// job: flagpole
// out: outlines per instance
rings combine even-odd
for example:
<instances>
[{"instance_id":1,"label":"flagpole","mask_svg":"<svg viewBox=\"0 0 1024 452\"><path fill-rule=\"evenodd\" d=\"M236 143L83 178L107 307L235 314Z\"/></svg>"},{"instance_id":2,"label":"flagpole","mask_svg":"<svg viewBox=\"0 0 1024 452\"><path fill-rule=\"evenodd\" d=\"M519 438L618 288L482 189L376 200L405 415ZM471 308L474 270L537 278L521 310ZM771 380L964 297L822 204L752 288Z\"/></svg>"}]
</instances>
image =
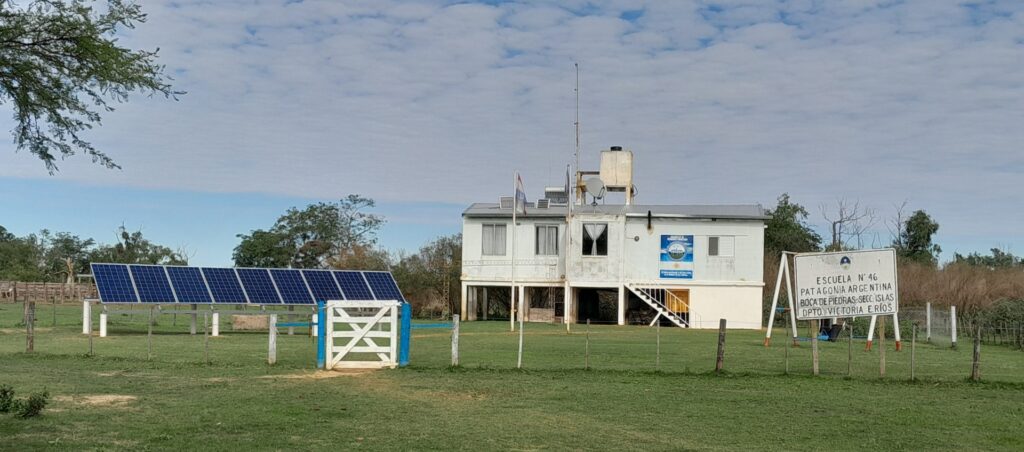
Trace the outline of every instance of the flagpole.
<instances>
[{"instance_id":1,"label":"flagpole","mask_svg":"<svg viewBox=\"0 0 1024 452\"><path fill-rule=\"evenodd\" d=\"M515 317L516 283L515 273L516 265L516 239L518 202L517 189L516 185L519 173L515 170L513 181L513 191L512 240L511 263L511 292L509 308L510 308L510 331L515 332Z\"/></svg>"}]
</instances>

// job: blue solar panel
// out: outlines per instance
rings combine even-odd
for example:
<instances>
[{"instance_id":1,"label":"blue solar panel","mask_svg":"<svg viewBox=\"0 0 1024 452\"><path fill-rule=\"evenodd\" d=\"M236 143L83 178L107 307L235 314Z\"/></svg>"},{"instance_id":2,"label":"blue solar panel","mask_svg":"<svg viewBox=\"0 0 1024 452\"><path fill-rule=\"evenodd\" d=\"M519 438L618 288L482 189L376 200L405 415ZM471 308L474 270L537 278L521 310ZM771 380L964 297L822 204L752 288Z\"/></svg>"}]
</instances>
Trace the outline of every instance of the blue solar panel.
<instances>
[{"instance_id":1,"label":"blue solar panel","mask_svg":"<svg viewBox=\"0 0 1024 452\"><path fill-rule=\"evenodd\" d=\"M329 271L323 270L301 270L314 296L317 301L338 300L344 299L340 291L336 282Z\"/></svg>"},{"instance_id":2,"label":"blue solar panel","mask_svg":"<svg viewBox=\"0 0 1024 452\"><path fill-rule=\"evenodd\" d=\"M362 272L352 271L333 271L334 274L343 292L345 299L350 300L374 300L374 297L362 276Z\"/></svg>"},{"instance_id":3,"label":"blue solar panel","mask_svg":"<svg viewBox=\"0 0 1024 452\"><path fill-rule=\"evenodd\" d=\"M234 269L228 268L201 268L202 272L216 303L234 303L239 304L248 302L239 281Z\"/></svg>"},{"instance_id":4,"label":"blue solar panel","mask_svg":"<svg viewBox=\"0 0 1024 452\"><path fill-rule=\"evenodd\" d=\"M138 302L138 300L127 266L114 264L92 264L91 266L101 302L108 303L119 303Z\"/></svg>"},{"instance_id":5,"label":"blue solar panel","mask_svg":"<svg viewBox=\"0 0 1024 452\"><path fill-rule=\"evenodd\" d=\"M195 267L186 267L168 266L166 269L172 285L180 303L212 303L211 297L199 268Z\"/></svg>"},{"instance_id":6,"label":"blue solar panel","mask_svg":"<svg viewBox=\"0 0 1024 452\"><path fill-rule=\"evenodd\" d=\"M281 300L274 286L267 269L242 268L238 268L237 272L251 303L258 304L280 304Z\"/></svg>"},{"instance_id":7,"label":"blue solar panel","mask_svg":"<svg viewBox=\"0 0 1024 452\"><path fill-rule=\"evenodd\" d=\"M367 271L364 274L376 298L380 300L390 300L405 301L391 273L378 271L372 272Z\"/></svg>"},{"instance_id":8,"label":"blue solar panel","mask_svg":"<svg viewBox=\"0 0 1024 452\"><path fill-rule=\"evenodd\" d=\"M162 266L136 265L129 266L141 302L168 303L172 303L176 302L175 297L166 274Z\"/></svg>"},{"instance_id":9,"label":"blue solar panel","mask_svg":"<svg viewBox=\"0 0 1024 452\"><path fill-rule=\"evenodd\" d=\"M291 304L312 304L313 300L309 290L299 270L289 269L269 269L270 272L284 303Z\"/></svg>"}]
</instances>

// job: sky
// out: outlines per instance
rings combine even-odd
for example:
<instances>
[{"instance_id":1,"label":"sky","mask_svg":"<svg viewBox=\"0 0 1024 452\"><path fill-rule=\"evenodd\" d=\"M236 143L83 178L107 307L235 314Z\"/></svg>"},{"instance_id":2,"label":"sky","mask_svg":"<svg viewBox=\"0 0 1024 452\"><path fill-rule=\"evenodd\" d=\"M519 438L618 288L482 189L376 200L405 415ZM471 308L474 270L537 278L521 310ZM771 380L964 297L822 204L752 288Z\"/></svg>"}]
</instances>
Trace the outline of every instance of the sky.
<instances>
[{"instance_id":1,"label":"sky","mask_svg":"<svg viewBox=\"0 0 1024 452\"><path fill-rule=\"evenodd\" d=\"M560 185L574 154L575 62L580 67L581 168L596 169L599 150L619 145L634 151L638 204L760 203L769 208L784 191L809 209L813 226L826 230L821 208L846 198L876 209L877 221L865 245L886 245L890 240L886 223L899 204L926 211L942 225L936 238L944 257L996 247L1024 253L1024 217L1019 188L1024 165L1024 1L661 1L461 2L182 0L141 2L149 21L119 33L121 43L136 48L157 49L175 88L188 92L177 101L136 94L86 136L123 168L109 171L81 155L58 162L61 171L50 176L39 160L0 141L0 224L21 235L45 228L108 240L122 223L160 243L188 249L196 265L229 265L237 234L270 226L286 208L358 194L373 198L388 222L380 236L383 247L411 251L439 235L459 232L461 211L471 202L493 202L510 191L513 171L521 171L531 200L547 185ZM0 128L13 129L10 104L0 104Z\"/></svg>"}]
</instances>

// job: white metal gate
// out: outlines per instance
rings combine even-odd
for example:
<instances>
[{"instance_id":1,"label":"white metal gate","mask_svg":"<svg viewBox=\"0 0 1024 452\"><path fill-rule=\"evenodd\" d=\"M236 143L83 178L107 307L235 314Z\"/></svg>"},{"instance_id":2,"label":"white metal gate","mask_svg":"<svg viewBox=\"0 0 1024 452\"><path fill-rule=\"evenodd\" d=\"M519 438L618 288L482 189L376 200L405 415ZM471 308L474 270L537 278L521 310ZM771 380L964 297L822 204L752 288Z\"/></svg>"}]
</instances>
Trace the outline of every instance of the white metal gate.
<instances>
[{"instance_id":1,"label":"white metal gate","mask_svg":"<svg viewBox=\"0 0 1024 452\"><path fill-rule=\"evenodd\" d=\"M347 300L345 301L328 301L326 305L327 314L325 346L327 351L326 368L395 368L398 362L399 314L400 301Z\"/></svg>"}]
</instances>

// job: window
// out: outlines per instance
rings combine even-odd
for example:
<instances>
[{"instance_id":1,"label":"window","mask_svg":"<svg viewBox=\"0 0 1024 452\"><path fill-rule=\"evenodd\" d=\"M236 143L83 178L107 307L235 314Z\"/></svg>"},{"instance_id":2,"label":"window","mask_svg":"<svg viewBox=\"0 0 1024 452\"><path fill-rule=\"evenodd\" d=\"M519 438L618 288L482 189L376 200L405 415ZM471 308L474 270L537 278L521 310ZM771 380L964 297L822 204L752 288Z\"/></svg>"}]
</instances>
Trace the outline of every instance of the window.
<instances>
[{"instance_id":1,"label":"window","mask_svg":"<svg viewBox=\"0 0 1024 452\"><path fill-rule=\"evenodd\" d=\"M608 244L607 223L583 223L583 230L582 254L586 256L607 256L608 252L607 247Z\"/></svg>"},{"instance_id":2,"label":"window","mask_svg":"<svg viewBox=\"0 0 1024 452\"><path fill-rule=\"evenodd\" d=\"M484 224L482 227L482 255L489 256L504 256L506 253L506 224Z\"/></svg>"},{"instance_id":3,"label":"window","mask_svg":"<svg viewBox=\"0 0 1024 452\"><path fill-rule=\"evenodd\" d=\"M558 240L558 225L538 225L536 228L536 238L535 251L536 255L559 255Z\"/></svg>"},{"instance_id":4,"label":"window","mask_svg":"<svg viewBox=\"0 0 1024 452\"><path fill-rule=\"evenodd\" d=\"M710 236L708 242L708 256L725 257L732 257L734 254L735 238L730 236Z\"/></svg>"}]
</instances>

